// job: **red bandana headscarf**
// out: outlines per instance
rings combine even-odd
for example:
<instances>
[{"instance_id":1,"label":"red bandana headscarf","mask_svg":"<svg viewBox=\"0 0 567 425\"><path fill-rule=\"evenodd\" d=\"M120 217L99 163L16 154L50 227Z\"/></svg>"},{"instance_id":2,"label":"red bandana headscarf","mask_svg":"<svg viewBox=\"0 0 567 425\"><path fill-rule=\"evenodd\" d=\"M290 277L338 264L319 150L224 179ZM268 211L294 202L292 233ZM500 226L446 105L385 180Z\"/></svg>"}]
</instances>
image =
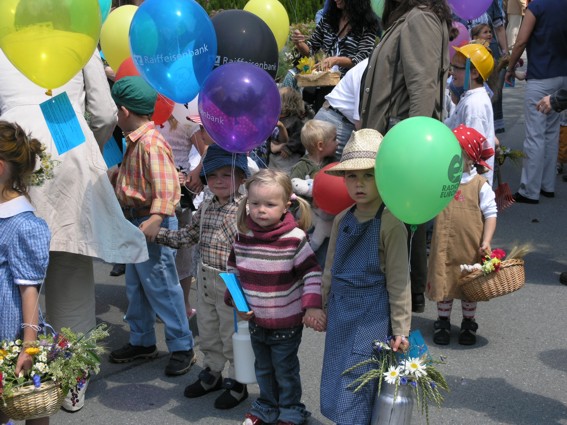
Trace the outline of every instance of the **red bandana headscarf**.
<instances>
[{"instance_id":1,"label":"red bandana headscarf","mask_svg":"<svg viewBox=\"0 0 567 425\"><path fill-rule=\"evenodd\" d=\"M458 140L461 147L473 161L476 164L492 169L485 161L494 155L494 150L490 148L483 149L483 143L487 140L484 136L476 130L462 124L453 130L453 132Z\"/></svg>"}]
</instances>

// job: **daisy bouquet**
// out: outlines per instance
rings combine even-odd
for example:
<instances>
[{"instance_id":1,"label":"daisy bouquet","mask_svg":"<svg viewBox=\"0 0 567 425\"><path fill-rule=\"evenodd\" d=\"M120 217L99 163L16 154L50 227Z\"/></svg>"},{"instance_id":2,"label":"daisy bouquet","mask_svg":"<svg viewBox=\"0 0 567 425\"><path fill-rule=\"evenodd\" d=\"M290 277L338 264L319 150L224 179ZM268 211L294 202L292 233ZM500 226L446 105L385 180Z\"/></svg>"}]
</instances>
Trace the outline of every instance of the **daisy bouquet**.
<instances>
[{"instance_id":1,"label":"daisy bouquet","mask_svg":"<svg viewBox=\"0 0 567 425\"><path fill-rule=\"evenodd\" d=\"M76 334L64 327L60 333L51 335L39 335L37 340L24 342L19 339L11 341L1 341L0 346L0 397L3 404L6 398L11 398L21 387L30 386L41 387L43 383L55 383L60 386L65 394L70 390L75 392L83 386L90 373L95 373L99 371L100 360L99 356L105 349L97 343L108 336L107 326L103 324L98 326L86 334ZM23 350L32 358L32 366L26 373L14 374L19 355Z\"/></svg>"},{"instance_id":2,"label":"daisy bouquet","mask_svg":"<svg viewBox=\"0 0 567 425\"><path fill-rule=\"evenodd\" d=\"M373 354L371 358L356 365L346 370L345 374L365 365L374 365L371 370L363 374L349 385L356 392L372 381L378 381L378 395L380 394L384 382L395 386L394 395L395 399L401 386L407 386L411 388L422 414L425 413L427 422L429 424L429 403L433 401L439 408L443 400L440 390L448 391L448 385L442 374L436 369L436 365L444 363L443 359L434 360L427 351L427 349L411 350L405 353L394 352L387 341L375 340L373 344Z\"/></svg>"}]
</instances>

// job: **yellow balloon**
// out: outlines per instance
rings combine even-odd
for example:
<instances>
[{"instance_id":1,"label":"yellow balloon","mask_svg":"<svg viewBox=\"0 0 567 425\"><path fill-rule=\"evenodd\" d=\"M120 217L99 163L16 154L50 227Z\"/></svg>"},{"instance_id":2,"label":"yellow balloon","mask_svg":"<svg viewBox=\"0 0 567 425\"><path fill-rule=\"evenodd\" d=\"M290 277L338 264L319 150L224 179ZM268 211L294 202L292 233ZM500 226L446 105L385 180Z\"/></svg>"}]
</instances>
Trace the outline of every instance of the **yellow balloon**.
<instances>
[{"instance_id":1,"label":"yellow balloon","mask_svg":"<svg viewBox=\"0 0 567 425\"><path fill-rule=\"evenodd\" d=\"M139 7L132 5L124 5L111 12L102 26L100 38L101 49L105 58L113 70L117 70L124 60L131 56L129 40L129 33L130 25L134 15Z\"/></svg>"},{"instance_id":2,"label":"yellow balloon","mask_svg":"<svg viewBox=\"0 0 567 425\"><path fill-rule=\"evenodd\" d=\"M244 10L254 14L261 18L266 23L273 33L277 43L278 49L281 51L285 45L290 31L290 24L287 12L284 6L277 0L251 0L245 5Z\"/></svg>"},{"instance_id":3,"label":"yellow balloon","mask_svg":"<svg viewBox=\"0 0 567 425\"><path fill-rule=\"evenodd\" d=\"M64 1L42 0L1 0L0 5L0 47L13 65L28 78L36 84L47 89L57 88L65 84L79 72L90 59L97 46L101 24L101 16L98 0L70 0Z\"/></svg>"}]
</instances>

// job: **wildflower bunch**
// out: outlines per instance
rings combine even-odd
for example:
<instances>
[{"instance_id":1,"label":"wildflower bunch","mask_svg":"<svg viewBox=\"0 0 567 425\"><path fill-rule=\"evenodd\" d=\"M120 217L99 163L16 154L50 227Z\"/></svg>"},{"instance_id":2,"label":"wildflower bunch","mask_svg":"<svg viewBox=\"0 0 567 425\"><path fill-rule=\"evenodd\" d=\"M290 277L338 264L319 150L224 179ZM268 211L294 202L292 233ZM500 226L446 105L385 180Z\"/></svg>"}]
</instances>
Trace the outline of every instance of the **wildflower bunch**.
<instances>
[{"instance_id":1,"label":"wildflower bunch","mask_svg":"<svg viewBox=\"0 0 567 425\"><path fill-rule=\"evenodd\" d=\"M59 161L52 159L51 154L47 153L44 145L42 151L38 156L39 164L34 171L30 176L29 181L30 186L40 186L44 184L48 180L52 179L54 176L54 172L55 166L59 164Z\"/></svg>"},{"instance_id":2,"label":"wildflower bunch","mask_svg":"<svg viewBox=\"0 0 567 425\"><path fill-rule=\"evenodd\" d=\"M521 159L525 157L524 151L519 150L515 150L505 146L501 144L496 150L496 157L495 155L496 160L499 165L503 165L506 159L509 158L513 163L518 164Z\"/></svg>"},{"instance_id":3,"label":"wildflower bunch","mask_svg":"<svg viewBox=\"0 0 567 425\"><path fill-rule=\"evenodd\" d=\"M76 334L64 327L59 334L49 335L40 335L36 341L23 343L20 339L12 341L1 341L0 346L0 398L6 398L11 397L17 388L33 384L37 389L44 383L52 381L60 385L65 393L69 391L78 391L84 384L90 373L98 373L100 362L99 356L105 349L97 343L108 336L107 326L103 324L96 327L86 334ZM23 351L32 358L32 366L26 373L14 374L19 355Z\"/></svg>"},{"instance_id":4,"label":"wildflower bunch","mask_svg":"<svg viewBox=\"0 0 567 425\"><path fill-rule=\"evenodd\" d=\"M400 386L409 386L415 394L417 405L426 416L427 423L429 423L429 403L433 402L439 408L443 400L440 388L448 392L448 386L445 379L435 366L444 362L435 360L426 352L417 358L408 353L393 352L388 341L381 341L377 340L373 342L373 353L370 359L364 361L346 370L343 374L349 373L362 366L370 365L374 366L371 370L363 374L351 383L349 387L354 388L354 392L358 391L370 382L378 381L378 394L380 394L383 382L395 386L394 399L397 397Z\"/></svg>"}]
</instances>

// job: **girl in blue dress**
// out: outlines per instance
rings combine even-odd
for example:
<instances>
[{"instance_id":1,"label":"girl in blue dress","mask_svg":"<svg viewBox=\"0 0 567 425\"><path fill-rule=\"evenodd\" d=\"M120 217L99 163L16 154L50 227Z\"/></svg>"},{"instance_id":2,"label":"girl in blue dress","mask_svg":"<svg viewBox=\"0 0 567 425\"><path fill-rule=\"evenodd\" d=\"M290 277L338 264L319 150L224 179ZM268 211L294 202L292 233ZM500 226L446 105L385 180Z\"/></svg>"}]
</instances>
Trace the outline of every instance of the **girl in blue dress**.
<instances>
[{"instance_id":1,"label":"girl in blue dress","mask_svg":"<svg viewBox=\"0 0 567 425\"><path fill-rule=\"evenodd\" d=\"M0 341L22 339L24 343L37 340L39 308L39 290L44 280L48 264L50 234L46 222L34 215L34 210L28 198L27 185L39 159L43 152L40 142L27 136L17 124L0 121L0 310ZM32 358L23 350L18 358L16 373L22 373L31 368ZM49 423L48 417L25 421L29 425L44 425ZM0 412L0 423L7 423L9 419Z\"/></svg>"},{"instance_id":2,"label":"girl in blue dress","mask_svg":"<svg viewBox=\"0 0 567 425\"><path fill-rule=\"evenodd\" d=\"M367 385L355 393L349 386L355 379L369 370L372 366L360 367L343 376L345 370L371 357L373 340L384 340L392 335L391 345L394 351L407 349L411 318L411 292L409 280L407 238L406 226L385 208L377 188L374 175L375 159L382 137L379 132L369 129L363 129L353 133L343 152L340 164L328 170L329 174L344 176L349 195L354 199L355 205L339 214L334 221L323 279L323 300L327 308L327 329L320 394L321 412L335 423L342 425L369 425L372 409L377 390L376 385Z\"/></svg>"}]
</instances>

